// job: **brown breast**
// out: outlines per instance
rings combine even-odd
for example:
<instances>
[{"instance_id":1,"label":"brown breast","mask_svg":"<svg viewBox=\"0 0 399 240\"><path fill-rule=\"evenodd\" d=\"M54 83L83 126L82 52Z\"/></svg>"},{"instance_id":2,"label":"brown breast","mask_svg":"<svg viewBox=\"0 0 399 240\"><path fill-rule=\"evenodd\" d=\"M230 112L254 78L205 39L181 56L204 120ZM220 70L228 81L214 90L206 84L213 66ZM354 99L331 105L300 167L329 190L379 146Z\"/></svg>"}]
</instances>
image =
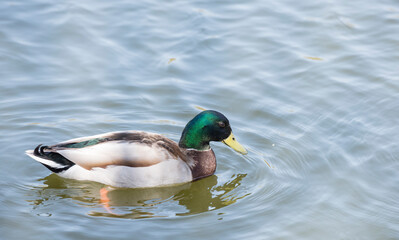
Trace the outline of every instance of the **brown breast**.
<instances>
[{"instance_id":1,"label":"brown breast","mask_svg":"<svg viewBox=\"0 0 399 240\"><path fill-rule=\"evenodd\" d=\"M186 151L186 155L188 159L188 163L192 171L192 175L194 180L200 179L208 176L213 175L216 169L216 158L214 153L212 149L206 151L188 150Z\"/></svg>"}]
</instances>

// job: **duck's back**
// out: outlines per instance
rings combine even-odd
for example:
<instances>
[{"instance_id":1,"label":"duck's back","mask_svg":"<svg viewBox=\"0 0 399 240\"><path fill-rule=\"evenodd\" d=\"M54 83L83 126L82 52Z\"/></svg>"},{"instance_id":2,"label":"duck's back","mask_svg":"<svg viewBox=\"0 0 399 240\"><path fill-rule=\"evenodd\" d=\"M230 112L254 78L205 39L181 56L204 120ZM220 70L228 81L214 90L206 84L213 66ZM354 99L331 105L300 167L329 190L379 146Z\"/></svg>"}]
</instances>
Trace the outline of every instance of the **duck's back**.
<instances>
[{"instance_id":1,"label":"duck's back","mask_svg":"<svg viewBox=\"0 0 399 240\"><path fill-rule=\"evenodd\" d=\"M109 165L119 165L133 167L145 167L153 165L169 159L176 159L184 161L185 157L175 142L161 135L152 133L133 131L126 131L124 132L114 132L88 137L73 139L45 148L44 151L57 152L69 160L82 167L88 169L95 167L105 167Z\"/></svg>"}]
</instances>

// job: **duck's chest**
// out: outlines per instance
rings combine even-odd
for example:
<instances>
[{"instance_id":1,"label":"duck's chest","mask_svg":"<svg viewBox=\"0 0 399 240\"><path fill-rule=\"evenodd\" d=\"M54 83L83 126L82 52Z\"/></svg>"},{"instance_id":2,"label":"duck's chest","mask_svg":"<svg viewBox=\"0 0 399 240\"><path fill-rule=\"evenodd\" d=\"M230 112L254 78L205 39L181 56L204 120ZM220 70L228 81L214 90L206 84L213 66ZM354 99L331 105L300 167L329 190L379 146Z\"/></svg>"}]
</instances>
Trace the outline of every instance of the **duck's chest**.
<instances>
[{"instance_id":1,"label":"duck's chest","mask_svg":"<svg viewBox=\"0 0 399 240\"><path fill-rule=\"evenodd\" d=\"M189 151L187 152L187 156L189 157L192 162L190 163L190 167L192 171L193 180L195 180L209 176L214 174L214 173L216 169L216 158L214 153L212 149L205 151Z\"/></svg>"}]
</instances>

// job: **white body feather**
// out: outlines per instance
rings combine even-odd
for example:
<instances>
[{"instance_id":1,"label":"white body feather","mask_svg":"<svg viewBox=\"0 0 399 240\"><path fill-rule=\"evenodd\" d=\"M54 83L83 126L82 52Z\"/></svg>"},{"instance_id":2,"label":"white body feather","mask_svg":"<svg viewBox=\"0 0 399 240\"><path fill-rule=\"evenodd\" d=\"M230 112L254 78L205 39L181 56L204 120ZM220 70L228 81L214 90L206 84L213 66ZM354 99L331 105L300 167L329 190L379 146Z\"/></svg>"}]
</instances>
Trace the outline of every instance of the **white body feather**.
<instances>
[{"instance_id":1,"label":"white body feather","mask_svg":"<svg viewBox=\"0 0 399 240\"><path fill-rule=\"evenodd\" d=\"M185 163L181 161L171 159L148 167L132 167L112 165L105 168L95 168L88 170L77 165L75 165L66 171L59 173L58 176L79 180L86 180L99 182L108 185L118 187L137 188L161 186L189 182L193 180L190 168Z\"/></svg>"},{"instance_id":2,"label":"white body feather","mask_svg":"<svg viewBox=\"0 0 399 240\"><path fill-rule=\"evenodd\" d=\"M168 159L172 159L174 157L162 148L155 146L150 146L146 144L118 141L111 141L92 146L81 148L68 148L57 150L57 152L73 162L85 168L89 169L93 167L113 165L119 165L146 166L161 162Z\"/></svg>"}]
</instances>

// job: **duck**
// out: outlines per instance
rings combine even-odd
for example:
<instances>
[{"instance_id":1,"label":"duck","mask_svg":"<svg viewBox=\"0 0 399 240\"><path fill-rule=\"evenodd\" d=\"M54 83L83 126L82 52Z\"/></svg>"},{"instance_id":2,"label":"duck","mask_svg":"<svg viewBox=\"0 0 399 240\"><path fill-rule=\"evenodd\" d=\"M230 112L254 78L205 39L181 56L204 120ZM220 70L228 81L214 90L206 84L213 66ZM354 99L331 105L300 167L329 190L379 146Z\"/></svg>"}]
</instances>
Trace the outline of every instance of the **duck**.
<instances>
[{"instance_id":1,"label":"duck","mask_svg":"<svg viewBox=\"0 0 399 240\"><path fill-rule=\"evenodd\" d=\"M214 110L206 110L201 112L188 122L182 132L181 137L178 143L162 135L154 133L141 131L120 131L73 139L48 146L40 144L33 150L27 150L26 154L43 165L52 172L64 178L98 182L112 187L133 188L144 188L165 186L186 183L213 175L216 170L216 156L210 145L212 141L222 142L241 154L247 154L247 150L238 142L233 134L229 121L222 113Z\"/></svg>"}]
</instances>

